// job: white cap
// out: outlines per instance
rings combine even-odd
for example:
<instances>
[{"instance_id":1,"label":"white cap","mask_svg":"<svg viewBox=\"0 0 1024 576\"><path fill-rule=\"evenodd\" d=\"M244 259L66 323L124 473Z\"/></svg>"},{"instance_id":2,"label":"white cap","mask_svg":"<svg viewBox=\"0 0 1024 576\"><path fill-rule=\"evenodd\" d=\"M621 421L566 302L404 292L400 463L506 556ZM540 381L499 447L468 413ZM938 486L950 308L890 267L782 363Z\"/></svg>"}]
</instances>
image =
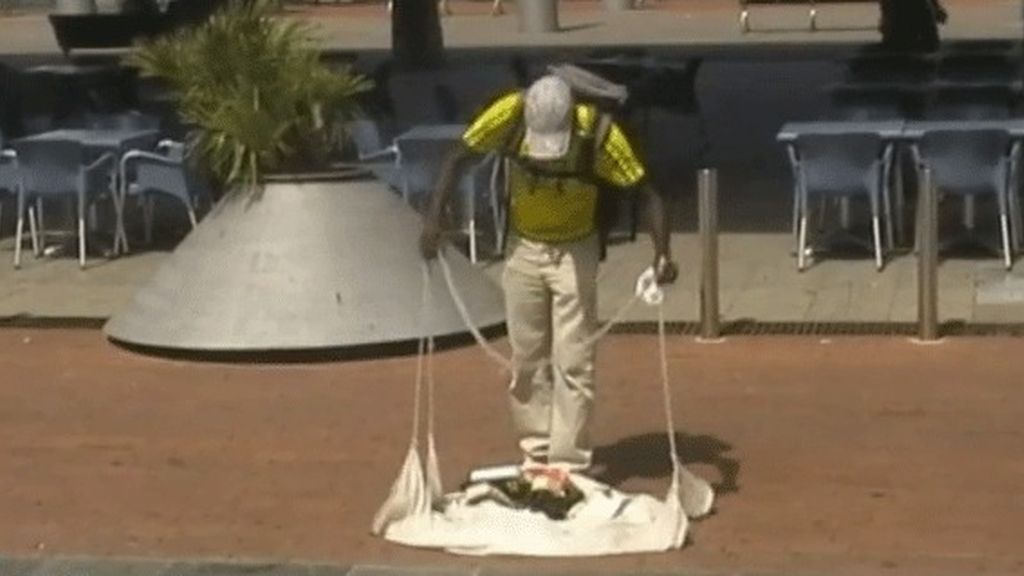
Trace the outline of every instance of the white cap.
<instances>
[{"instance_id":1,"label":"white cap","mask_svg":"<svg viewBox=\"0 0 1024 576\"><path fill-rule=\"evenodd\" d=\"M532 84L526 93L524 118L526 127L525 138L526 155L534 159L547 160L561 158L568 152L572 130L573 97L570 86L562 79L556 76L550 75L541 78Z\"/></svg>"}]
</instances>

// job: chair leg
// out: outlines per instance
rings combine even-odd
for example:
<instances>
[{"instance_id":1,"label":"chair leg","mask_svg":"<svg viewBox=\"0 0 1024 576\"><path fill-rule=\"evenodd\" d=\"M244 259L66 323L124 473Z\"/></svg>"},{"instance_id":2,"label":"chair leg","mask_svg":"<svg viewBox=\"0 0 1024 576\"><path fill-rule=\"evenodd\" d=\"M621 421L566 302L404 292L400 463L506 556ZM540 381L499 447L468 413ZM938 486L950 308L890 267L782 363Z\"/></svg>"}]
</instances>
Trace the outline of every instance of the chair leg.
<instances>
[{"instance_id":1,"label":"chair leg","mask_svg":"<svg viewBox=\"0 0 1024 576\"><path fill-rule=\"evenodd\" d=\"M45 235L46 237L44 214L44 204L42 198L37 198L35 205L35 223L33 226L33 220L30 216L30 227L34 230L38 230L33 232L33 247L34 255L38 258L41 254L42 245L45 245ZM31 215L32 208L28 207Z\"/></svg>"},{"instance_id":2,"label":"chair leg","mask_svg":"<svg viewBox=\"0 0 1024 576\"><path fill-rule=\"evenodd\" d=\"M40 236L37 230L37 216L34 212L34 209L30 206L27 211L28 215L30 231L30 237L32 245L33 253L36 258L40 257L42 250L40 244Z\"/></svg>"},{"instance_id":3,"label":"chair leg","mask_svg":"<svg viewBox=\"0 0 1024 576\"><path fill-rule=\"evenodd\" d=\"M794 246L794 250L799 254L800 248L800 239L799 227L801 214L800 205L800 194L798 188L794 188L792 215L792 234Z\"/></svg>"},{"instance_id":4,"label":"chair leg","mask_svg":"<svg viewBox=\"0 0 1024 576\"><path fill-rule=\"evenodd\" d=\"M802 272L805 268L807 229L807 217L805 214L800 216L799 224L797 261L798 263L798 271Z\"/></svg>"},{"instance_id":5,"label":"chair leg","mask_svg":"<svg viewBox=\"0 0 1024 576\"><path fill-rule=\"evenodd\" d=\"M806 266L807 247L807 239L808 211L809 200L806 191L801 187L798 192L799 221L797 247L797 257L798 271L802 272Z\"/></svg>"},{"instance_id":6,"label":"chair leg","mask_svg":"<svg viewBox=\"0 0 1024 576\"><path fill-rule=\"evenodd\" d=\"M850 199L844 196L840 200L840 218L841 226L845 232L850 229Z\"/></svg>"},{"instance_id":7,"label":"chair leg","mask_svg":"<svg viewBox=\"0 0 1024 576\"><path fill-rule=\"evenodd\" d=\"M1000 217L1001 230L1003 249L1004 263L1007 270L1011 270L1013 265L1013 256L1010 239L1008 215L1004 212Z\"/></svg>"},{"instance_id":8,"label":"chair leg","mask_svg":"<svg viewBox=\"0 0 1024 576\"><path fill-rule=\"evenodd\" d=\"M98 222L99 218L98 211L96 204L91 204L88 209L87 225L90 232L95 232L98 228Z\"/></svg>"},{"instance_id":9,"label":"chair leg","mask_svg":"<svg viewBox=\"0 0 1024 576\"><path fill-rule=\"evenodd\" d=\"M154 212L154 198L152 194L147 194L143 201L144 238L147 245L152 244L152 239Z\"/></svg>"},{"instance_id":10,"label":"chair leg","mask_svg":"<svg viewBox=\"0 0 1024 576\"><path fill-rule=\"evenodd\" d=\"M974 231L976 222L976 206L975 197L971 195L968 195L963 197L963 223L965 228L969 231Z\"/></svg>"},{"instance_id":11,"label":"chair leg","mask_svg":"<svg viewBox=\"0 0 1024 576\"><path fill-rule=\"evenodd\" d=\"M475 216L470 216L468 223L469 244L470 254L470 261L475 264L478 260L477 253L476 220Z\"/></svg>"},{"instance_id":12,"label":"chair leg","mask_svg":"<svg viewBox=\"0 0 1024 576\"><path fill-rule=\"evenodd\" d=\"M889 252L893 251L895 246L893 218L892 199L887 187L883 187L883 206L886 229L886 247Z\"/></svg>"},{"instance_id":13,"label":"chair leg","mask_svg":"<svg viewBox=\"0 0 1024 576\"><path fill-rule=\"evenodd\" d=\"M630 200L631 204L630 209L631 212L630 217L630 241L635 243L638 232L639 208L639 195L634 193L630 195Z\"/></svg>"},{"instance_id":14,"label":"chair leg","mask_svg":"<svg viewBox=\"0 0 1024 576\"><path fill-rule=\"evenodd\" d=\"M86 225L86 208L84 205L84 200L80 199L78 209L77 229L78 235L79 261L80 267L84 269L86 262L86 236L87 232Z\"/></svg>"},{"instance_id":15,"label":"chair leg","mask_svg":"<svg viewBox=\"0 0 1024 576\"><path fill-rule=\"evenodd\" d=\"M1024 226L1022 219L1020 200L1016 191L1012 189L1008 196L1008 201L1011 220L1011 239L1015 250L1020 250L1022 242L1022 234Z\"/></svg>"},{"instance_id":16,"label":"chair leg","mask_svg":"<svg viewBox=\"0 0 1024 576\"><path fill-rule=\"evenodd\" d=\"M196 228L198 224L196 214L194 208L188 207L188 215L191 225L192 229Z\"/></svg>"},{"instance_id":17,"label":"chair leg","mask_svg":"<svg viewBox=\"0 0 1024 576\"><path fill-rule=\"evenodd\" d=\"M903 178L903 169L901 160L900 149L897 147L893 165L892 175L893 179L893 193L895 204L895 215L894 213L896 240L902 245L905 240L905 194Z\"/></svg>"},{"instance_id":18,"label":"chair leg","mask_svg":"<svg viewBox=\"0 0 1024 576\"><path fill-rule=\"evenodd\" d=\"M884 264L882 252L882 245L880 223L879 218L877 214L872 216L872 228L876 265L876 269L881 270Z\"/></svg>"},{"instance_id":19,"label":"chair leg","mask_svg":"<svg viewBox=\"0 0 1024 576\"><path fill-rule=\"evenodd\" d=\"M494 161L491 174L489 194L489 202L491 211L492 221L494 228L495 252L498 256L502 253L504 245L504 229L501 214L501 204L500 200L501 196L498 192L498 188L501 174L502 164L502 160L499 158Z\"/></svg>"},{"instance_id":20,"label":"chair leg","mask_svg":"<svg viewBox=\"0 0 1024 576\"><path fill-rule=\"evenodd\" d=\"M15 237L15 246L14 265L15 269L20 268L21 260L21 245L23 236L24 224L24 215L19 214L17 219Z\"/></svg>"},{"instance_id":21,"label":"chair leg","mask_svg":"<svg viewBox=\"0 0 1024 576\"><path fill-rule=\"evenodd\" d=\"M505 240L504 235L504 228L502 219L499 210L496 209L492 211L493 217L495 248L495 254L499 255L503 252Z\"/></svg>"}]
</instances>

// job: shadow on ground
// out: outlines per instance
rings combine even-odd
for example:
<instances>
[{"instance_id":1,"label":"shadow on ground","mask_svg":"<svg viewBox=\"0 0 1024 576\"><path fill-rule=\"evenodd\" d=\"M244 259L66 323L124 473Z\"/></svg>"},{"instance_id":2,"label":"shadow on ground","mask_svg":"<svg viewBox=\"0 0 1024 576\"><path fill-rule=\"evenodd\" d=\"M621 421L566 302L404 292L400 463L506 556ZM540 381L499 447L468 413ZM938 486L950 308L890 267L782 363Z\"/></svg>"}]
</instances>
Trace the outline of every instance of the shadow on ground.
<instances>
[{"instance_id":1,"label":"shadow on ground","mask_svg":"<svg viewBox=\"0 0 1024 576\"><path fill-rule=\"evenodd\" d=\"M669 450L668 435L661 433L651 433L622 439L614 444L597 448L594 454L594 461L597 468L602 471L598 476L599 480L613 486L618 486L631 478L669 478L672 469L667 454ZM739 461L726 455L732 449L731 445L715 437L706 435L692 435L676 432L676 444L683 464L709 464L717 469L720 479L714 486L716 493L721 494L739 492L737 481L740 469Z\"/></svg>"}]
</instances>

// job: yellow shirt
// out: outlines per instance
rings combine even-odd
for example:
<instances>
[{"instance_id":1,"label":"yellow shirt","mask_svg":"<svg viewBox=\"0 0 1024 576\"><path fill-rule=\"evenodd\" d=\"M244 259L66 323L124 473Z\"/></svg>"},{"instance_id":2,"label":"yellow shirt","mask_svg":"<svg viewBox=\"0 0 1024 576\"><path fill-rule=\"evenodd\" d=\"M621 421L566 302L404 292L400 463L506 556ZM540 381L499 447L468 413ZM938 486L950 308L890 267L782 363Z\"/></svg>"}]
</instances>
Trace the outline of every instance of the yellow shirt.
<instances>
[{"instance_id":1,"label":"yellow shirt","mask_svg":"<svg viewBox=\"0 0 1024 576\"><path fill-rule=\"evenodd\" d=\"M512 228L524 238L552 243L575 241L594 233L596 225L597 185L577 178L551 177L532 173L512 161L510 175L510 212ZM524 104L522 94L517 92L499 99L477 117L463 135L463 141L468 148L480 153L504 150L517 135L511 133L521 121ZM593 174L617 188L628 188L640 182L645 175L645 170L621 129L613 123L604 142L595 153ZM592 105L578 104L575 109L574 136L566 158L545 163L544 167L555 173L569 170L572 159L580 157L579 146L593 144L579 136L589 136L596 127L599 113Z\"/></svg>"}]
</instances>

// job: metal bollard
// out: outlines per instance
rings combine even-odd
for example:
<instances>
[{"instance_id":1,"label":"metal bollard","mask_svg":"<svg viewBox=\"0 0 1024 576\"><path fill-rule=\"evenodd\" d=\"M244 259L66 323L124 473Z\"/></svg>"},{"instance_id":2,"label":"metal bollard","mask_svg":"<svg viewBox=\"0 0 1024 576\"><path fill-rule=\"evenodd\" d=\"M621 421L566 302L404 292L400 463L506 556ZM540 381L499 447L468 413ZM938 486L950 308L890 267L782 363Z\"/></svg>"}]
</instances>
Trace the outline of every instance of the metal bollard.
<instances>
[{"instance_id":1,"label":"metal bollard","mask_svg":"<svg viewBox=\"0 0 1024 576\"><path fill-rule=\"evenodd\" d=\"M558 0L522 0L517 3L516 9L519 17L519 31L525 33L554 32L559 31Z\"/></svg>"},{"instance_id":2,"label":"metal bollard","mask_svg":"<svg viewBox=\"0 0 1024 576\"><path fill-rule=\"evenodd\" d=\"M698 172L698 203L699 229L702 257L700 299L701 340L717 340L720 336L718 247L717 170L704 168Z\"/></svg>"},{"instance_id":3,"label":"metal bollard","mask_svg":"<svg viewBox=\"0 0 1024 576\"><path fill-rule=\"evenodd\" d=\"M931 171L928 167L923 167L919 187L920 199L919 203L920 213L917 224L919 228L918 273L918 338L923 342L939 340L938 319L938 303L937 274L938 252L937 224L938 222L937 195L932 182Z\"/></svg>"},{"instance_id":4,"label":"metal bollard","mask_svg":"<svg viewBox=\"0 0 1024 576\"><path fill-rule=\"evenodd\" d=\"M634 9L634 0L604 0L605 7L609 11L624 11Z\"/></svg>"}]
</instances>

